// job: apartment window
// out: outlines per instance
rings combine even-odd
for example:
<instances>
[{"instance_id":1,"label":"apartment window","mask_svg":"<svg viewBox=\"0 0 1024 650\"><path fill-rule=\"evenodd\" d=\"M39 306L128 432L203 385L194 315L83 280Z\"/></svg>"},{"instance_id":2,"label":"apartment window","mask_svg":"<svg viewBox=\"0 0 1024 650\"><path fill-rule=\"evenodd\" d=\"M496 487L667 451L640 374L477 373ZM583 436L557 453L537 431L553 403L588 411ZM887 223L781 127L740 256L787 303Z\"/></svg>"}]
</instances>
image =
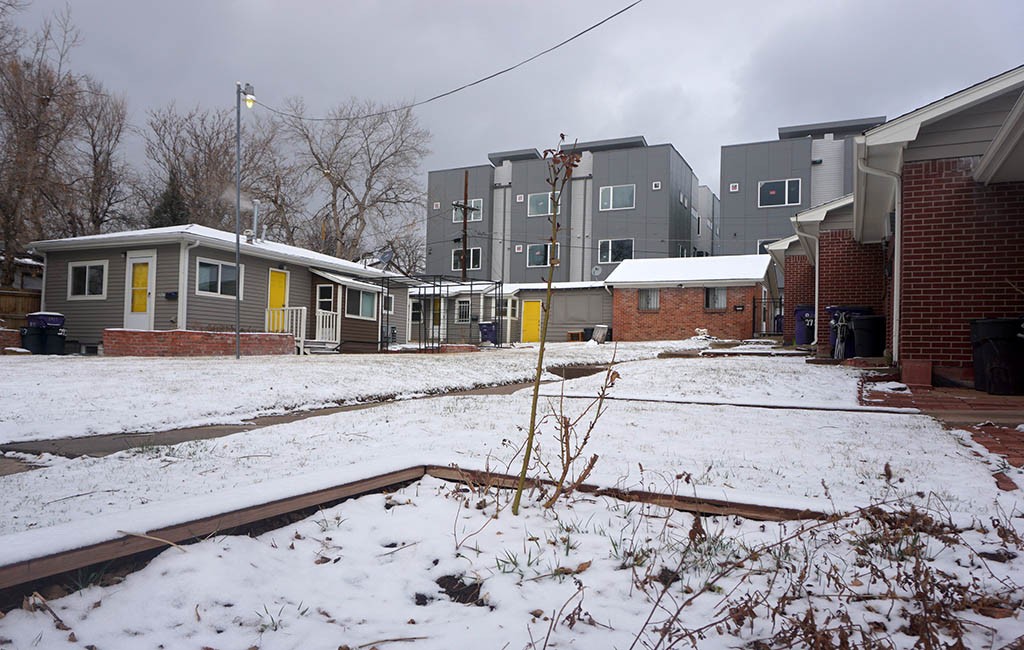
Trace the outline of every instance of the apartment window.
<instances>
[{"instance_id":1,"label":"apartment window","mask_svg":"<svg viewBox=\"0 0 1024 650\"><path fill-rule=\"evenodd\" d=\"M409 301L410 319L411 323L421 323L423 311L422 308L422 302L418 299Z\"/></svg>"},{"instance_id":2,"label":"apartment window","mask_svg":"<svg viewBox=\"0 0 1024 650\"><path fill-rule=\"evenodd\" d=\"M801 201L800 196L800 178L791 179L764 181L758 183L758 208L799 205Z\"/></svg>"},{"instance_id":3,"label":"apartment window","mask_svg":"<svg viewBox=\"0 0 1024 650\"><path fill-rule=\"evenodd\" d=\"M527 268L538 267L546 267L552 264L553 258L556 266L559 252L558 245L555 245L554 252L554 257L552 257L552 244L532 244L527 247Z\"/></svg>"},{"instance_id":4,"label":"apartment window","mask_svg":"<svg viewBox=\"0 0 1024 650\"><path fill-rule=\"evenodd\" d=\"M348 317L370 320L376 320L376 293L353 288L346 288L346 299L345 312Z\"/></svg>"},{"instance_id":5,"label":"apartment window","mask_svg":"<svg viewBox=\"0 0 1024 650\"><path fill-rule=\"evenodd\" d=\"M693 207L690 208L691 215L696 221L696 235L700 236L701 232L701 220L699 212Z\"/></svg>"},{"instance_id":6,"label":"apartment window","mask_svg":"<svg viewBox=\"0 0 1024 650\"><path fill-rule=\"evenodd\" d=\"M628 185L606 186L600 188L599 195L599 211L613 210L631 209L635 207L635 185L632 184Z\"/></svg>"},{"instance_id":7,"label":"apartment window","mask_svg":"<svg viewBox=\"0 0 1024 650\"><path fill-rule=\"evenodd\" d=\"M638 292L638 307L640 311L658 311L660 304L660 289L640 289Z\"/></svg>"},{"instance_id":8,"label":"apartment window","mask_svg":"<svg viewBox=\"0 0 1024 650\"><path fill-rule=\"evenodd\" d=\"M468 204L470 208L467 219L469 222L482 221L483 217L483 198L468 199ZM461 208L453 205L452 218L452 223L461 223L463 218L463 212Z\"/></svg>"},{"instance_id":9,"label":"apartment window","mask_svg":"<svg viewBox=\"0 0 1024 650\"><path fill-rule=\"evenodd\" d=\"M632 259L633 255L634 239L611 239L611 240L599 240L599 264L617 263L627 259Z\"/></svg>"},{"instance_id":10,"label":"apartment window","mask_svg":"<svg viewBox=\"0 0 1024 650\"><path fill-rule=\"evenodd\" d=\"M333 311L334 307L334 285L328 284L317 285L317 309L320 311Z\"/></svg>"},{"instance_id":11,"label":"apartment window","mask_svg":"<svg viewBox=\"0 0 1024 650\"><path fill-rule=\"evenodd\" d=\"M471 303L469 299L458 299L456 302L456 323L466 323L470 322L471 310Z\"/></svg>"},{"instance_id":12,"label":"apartment window","mask_svg":"<svg viewBox=\"0 0 1024 650\"><path fill-rule=\"evenodd\" d=\"M531 217L540 216L550 216L553 212L552 200L551 192L544 192L542 193L534 193L528 195L527 206L527 216ZM560 192L555 192L555 199L559 198Z\"/></svg>"},{"instance_id":13,"label":"apartment window","mask_svg":"<svg viewBox=\"0 0 1024 650\"><path fill-rule=\"evenodd\" d=\"M501 315L503 318L514 319L518 319L519 309L519 299L509 299L503 302L501 311Z\"/></svg>"},{"instance_id":14,"label":"apartment window","mask_svg":"<svg viewBox=\"0 0 1024 650\"><path fill-rule=\"evenodd\" d=\"M711 287L705 289L705 309L712 310L725 310L727 306L727 289L724 287Z\"/></svg>"},{"instance_id":15,"label":"apartment window","mask_svg":"<svg viewBox=\"0 0 1024 650\"><path fill-rule=\"evenodd\" d=\"M241 296L240 283L236 267L233 263L197 258L196 295L222 296L227 297L235 297L237 291Z\"/></svg>"},{"instance_id":16,"label":"apartment window","mask_svg":"<svg viewBox=\"0 0 1024 650\"><path fill-rule=\"evenodd\" d=\"M389 294L382 294L382 311L387 314L394 314L394 296Z\"/></svg>"},{"instance_id":17,"label":"apartment window","mask_svg":"<svg viewBox=\"0 0 1024 650\"><path fill-rule=\"evenodd\" d=\"M479 270L481 267L481 247L468 248L469 265L466 270ZM463 267L463 250L460 248L452 250L452 271L461 271Z\"/></svg>"},{"instance_id":18,"label":"apartment window","mask_svg":"<svg viewBox=\"0 0 1024 650\"><path fill-rule=\"evenodd\" d=\"M68 300L102 300L106 298L106 292L108 264L107 260L71 263L68 266Z\"/></svg>"}]
</instances>

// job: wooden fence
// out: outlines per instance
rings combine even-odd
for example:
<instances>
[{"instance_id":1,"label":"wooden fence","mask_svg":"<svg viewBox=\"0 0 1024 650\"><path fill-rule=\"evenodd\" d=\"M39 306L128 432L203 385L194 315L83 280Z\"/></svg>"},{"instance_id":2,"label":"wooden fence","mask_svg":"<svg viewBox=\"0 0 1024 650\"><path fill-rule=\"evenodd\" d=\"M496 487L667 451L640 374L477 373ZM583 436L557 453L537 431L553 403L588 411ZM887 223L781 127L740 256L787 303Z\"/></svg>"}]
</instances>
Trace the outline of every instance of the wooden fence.
<instances>
[{"instance_id":1,"label":"wooden fence","mask_svg":"<svg viewBox=\"0 0 1024 650\"><path fill-rule=\"evenodd\" d=\"M25 316L28 313L39 311L41 304L41 292L4 289L0 291L0 320L4 321L0 326L13 329L25 326L27 322Z\"/></svg>"}]
</instances>

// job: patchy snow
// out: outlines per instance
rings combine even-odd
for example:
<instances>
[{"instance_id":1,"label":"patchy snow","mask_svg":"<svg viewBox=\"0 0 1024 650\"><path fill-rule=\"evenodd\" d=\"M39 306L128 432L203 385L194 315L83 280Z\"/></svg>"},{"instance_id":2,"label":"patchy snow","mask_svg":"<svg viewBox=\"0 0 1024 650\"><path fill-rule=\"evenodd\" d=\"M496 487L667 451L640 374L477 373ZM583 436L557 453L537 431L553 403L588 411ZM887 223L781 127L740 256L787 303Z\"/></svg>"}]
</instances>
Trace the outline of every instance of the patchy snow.
<instances>
[{"instance_id":1,"label":"patchy snow","mask_svg":"<svg viewBox=\"0 0 1024 650\"><path fill-rule=\"evenodd\" d=\"M158 431L211 424L233 424L252 417L339 405L527 381L532 378L536 362L536 348L530 345L460 354L399 354L377 355L269 356L235 358L162 358L39 356L4 359L5 371L0 376L0 443L113 433ZM697 339L684 341L583 345L576 343L548 344L547 365L608 363L614 355L621 360L657 357L658 352L704 348L708 342Z\"/></svg>"}]
</instances>

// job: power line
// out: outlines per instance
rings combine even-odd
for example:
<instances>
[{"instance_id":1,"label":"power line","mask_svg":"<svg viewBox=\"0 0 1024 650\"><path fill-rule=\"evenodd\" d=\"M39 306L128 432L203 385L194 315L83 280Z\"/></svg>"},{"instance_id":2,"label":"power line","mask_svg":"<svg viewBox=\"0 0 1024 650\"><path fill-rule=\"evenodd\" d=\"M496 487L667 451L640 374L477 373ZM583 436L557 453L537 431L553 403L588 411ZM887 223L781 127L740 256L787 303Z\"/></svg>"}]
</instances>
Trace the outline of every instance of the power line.
<instances>
[{"instance_id":1,"label":"power line","mask_svg":"<svg viewBox=\"0 0 1024 650\"><path fill-rule=\"evenodd\" d=\"M312 122L323 122L350 121L381 116L418 107L439 100L485 82L512 71L545 55L564 46L617 17L644 1L636 0L630 4L600 21L553 46L546 49L513 65L461 86L433 96L427 99L407 105L365 115L344 117L306 117L280 110L263 103L257 100L255 103L273 113L286 117Z\"/></svg>"}]
</instances>

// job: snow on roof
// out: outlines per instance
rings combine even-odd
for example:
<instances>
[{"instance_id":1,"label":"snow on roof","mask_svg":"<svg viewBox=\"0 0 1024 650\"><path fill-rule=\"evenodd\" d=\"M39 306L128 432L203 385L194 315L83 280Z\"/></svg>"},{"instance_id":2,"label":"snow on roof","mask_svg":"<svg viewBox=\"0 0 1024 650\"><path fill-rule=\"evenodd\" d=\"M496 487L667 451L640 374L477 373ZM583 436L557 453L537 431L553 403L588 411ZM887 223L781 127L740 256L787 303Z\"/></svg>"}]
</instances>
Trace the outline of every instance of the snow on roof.
<instances>
[{"instance_id":1,"label":"snow on roof","mask_svg":"<svg viewBox=\"0 0 1024 650\"><path fill-rule=\"evenodd\" d=\"M756 283L765 280L771 261L770 255L736 255L734 256L696 257L624 260L606 279L606 284L618 286L633 285L690 285L694 286Z\"/></svg>"},{"instance_id":2,"label":"snow on roof","mask_svg":"<svg viewBox=\"0 0 1024 650\"><path fill-rule=\"evenodd\" d=\"M580 281L578 282L556 282L552 283L553 290L588 289L595 288L603 288L606 284L602 281ZM503 285L503 295L511 295L522 291L539 290L546 290L546 283L541 282L535 283L520 283L516 284L510 283Z\"/></svg>"},{"instance_id":3,"label":"snow on roof","mask_svg":"<svg viewBox=\"0 0 1024 650\"><path fill-rule=\"evenodd\" d=\"M163 241L193 240L222 247L234 247L236 234L195 224L187 224L158 228L93 235L63 239L33 242L33 246L40 250L59 250L87 248L91 246L110 246L128 242L137 243ZM244 254L262 257L283 258L313 266L335 270L365 277L382 278L401 278L400 274L365 266L361 264L298 247L265 240L248 241L244 236L241 241L241 250Z\"/></svg>"}]
</instances>

